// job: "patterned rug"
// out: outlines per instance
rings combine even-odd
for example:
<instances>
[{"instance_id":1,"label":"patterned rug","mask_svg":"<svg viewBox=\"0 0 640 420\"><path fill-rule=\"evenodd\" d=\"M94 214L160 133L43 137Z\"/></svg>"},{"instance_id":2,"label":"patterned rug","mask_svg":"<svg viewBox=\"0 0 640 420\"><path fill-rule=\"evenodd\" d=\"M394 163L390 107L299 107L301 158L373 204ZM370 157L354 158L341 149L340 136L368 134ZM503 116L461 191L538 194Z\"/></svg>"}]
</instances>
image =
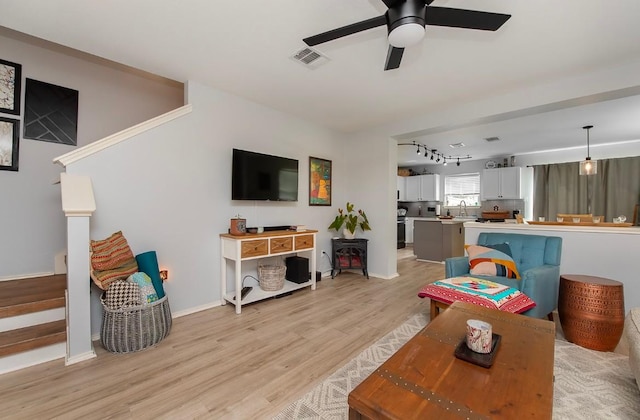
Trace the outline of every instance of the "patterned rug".
<instances>
[{"instance_id":1,"label":"patterned rug","mask_svg":"<svg viewBox=\"0 0 640 420\"><path fill-rule=\"evenodd\" d=\"M558 420L613 419L637 419L640 412L640 392L629 367L628 357L616 353L588 350L563 340L557 339L555 345L555 373L553 418ZM347 395L353 389L405 343L425 326L428 320L425 315L415 315L403 324L373 344L298 400L291 404L275 417L276 420L297 420L310 419L333 420L348 419Z\"/></svg>"}]
</instances>

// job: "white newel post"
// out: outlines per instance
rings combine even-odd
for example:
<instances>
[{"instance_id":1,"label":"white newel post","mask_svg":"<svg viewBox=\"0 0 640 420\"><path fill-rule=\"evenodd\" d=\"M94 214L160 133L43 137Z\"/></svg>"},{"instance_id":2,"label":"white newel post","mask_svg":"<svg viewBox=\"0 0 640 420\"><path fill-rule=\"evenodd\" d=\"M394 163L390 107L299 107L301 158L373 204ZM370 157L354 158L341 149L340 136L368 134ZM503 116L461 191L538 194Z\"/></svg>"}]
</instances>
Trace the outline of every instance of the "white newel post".
<instances>
[{"instance_id":1,"label":"white newel post","mask_svg":"<svg viewBox=\"0 0 640 420\"><path fill-rule=\"evenodd\" d=\"M61 172L61 184L62 206L67 219L67 304L66 308L67 336L67 351L65 363L68 365L95 357L91 339L90 288L90 261L89 252L90 230L90 218L96 208L95 201L90 178L86 176L71 175Z\"/></svg>"}]
</instances>

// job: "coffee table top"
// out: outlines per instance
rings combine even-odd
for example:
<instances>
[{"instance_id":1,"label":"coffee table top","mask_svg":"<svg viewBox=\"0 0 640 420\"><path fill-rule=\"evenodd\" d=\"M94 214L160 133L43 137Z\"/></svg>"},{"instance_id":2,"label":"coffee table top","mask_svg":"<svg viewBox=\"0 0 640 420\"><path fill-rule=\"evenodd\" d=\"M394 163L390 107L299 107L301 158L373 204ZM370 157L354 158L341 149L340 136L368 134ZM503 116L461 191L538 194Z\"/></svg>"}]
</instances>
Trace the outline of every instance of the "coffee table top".
<instances>
[{"instance_id":1,"label":"coffee table top","mask_svg":"<svg viewBox=\"0 0 640 420\"><path fill-rule=\"evenodd\" d=\"M348 400L350 409L370 418L400 418L404 419L445 418L552 418L555 324L550 321L535 319L462 302L455 302L430 323L349 394ZM493 366L487 369L456 358L454 354L455 347L464 339L467 319L480 319L492 324L493 332L502 336Z\"/></svg>"}]
</instances>

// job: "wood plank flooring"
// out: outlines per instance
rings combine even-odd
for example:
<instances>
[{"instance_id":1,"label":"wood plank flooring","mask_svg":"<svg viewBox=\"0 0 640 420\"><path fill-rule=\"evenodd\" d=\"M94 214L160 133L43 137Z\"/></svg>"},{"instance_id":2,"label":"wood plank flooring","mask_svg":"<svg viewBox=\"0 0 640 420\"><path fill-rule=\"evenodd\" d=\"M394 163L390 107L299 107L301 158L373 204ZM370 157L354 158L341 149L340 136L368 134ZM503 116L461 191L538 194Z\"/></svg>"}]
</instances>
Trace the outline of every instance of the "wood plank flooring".
<instances>
[{"instance_id":1,"label":"wood plank flooring","mask_svg":"<svg viewBox=\"0 0 640 420\"><path fill-rule=\"evenodd\" d=\"M235 314L233 306L227 305L175 319L170 335L155 348L132 354L118 355L106 352L98 342L94 343L98 358L66 367L60 360L0 376L0 418L129 419L163 418L178 419L269 419L375 341L417 312L429 313L429 301L417 298L417 292L424 284L444 277L444 265L416 261L406 250L399 250L404 256L398 263L399 277L389 280L366 278L356 272L343 272L334 279L323 278L316 291L305 289L283 298L259 302L245 307L240 315Z\"/></svg>"}]
</instances>

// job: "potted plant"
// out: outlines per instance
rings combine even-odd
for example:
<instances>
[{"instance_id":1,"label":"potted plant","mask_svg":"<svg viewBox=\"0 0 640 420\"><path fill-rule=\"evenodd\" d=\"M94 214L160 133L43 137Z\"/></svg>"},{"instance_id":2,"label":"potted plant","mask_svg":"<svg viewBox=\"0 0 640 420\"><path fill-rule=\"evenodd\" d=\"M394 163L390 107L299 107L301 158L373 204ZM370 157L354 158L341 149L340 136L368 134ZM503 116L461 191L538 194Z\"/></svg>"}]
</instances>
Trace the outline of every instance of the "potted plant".
<instances>
[{"instance_id":1,"label":"potted plant","mask_svg":"<svg viewBox=\"0 0 640 420\"><path fill-rule=\"evenodd\" d=\"M335 229L338 233L344 224L343 232L345 239L353 239L355 236L355 232L358 227L363 231L371 230L368 219L365 212L359 208L357 212L353 210L355 207L353 203L347 202L346 205L346 214L342 208L338 208L338 214L328 228L331 229Z\"/></svg>"}]
</instances>

